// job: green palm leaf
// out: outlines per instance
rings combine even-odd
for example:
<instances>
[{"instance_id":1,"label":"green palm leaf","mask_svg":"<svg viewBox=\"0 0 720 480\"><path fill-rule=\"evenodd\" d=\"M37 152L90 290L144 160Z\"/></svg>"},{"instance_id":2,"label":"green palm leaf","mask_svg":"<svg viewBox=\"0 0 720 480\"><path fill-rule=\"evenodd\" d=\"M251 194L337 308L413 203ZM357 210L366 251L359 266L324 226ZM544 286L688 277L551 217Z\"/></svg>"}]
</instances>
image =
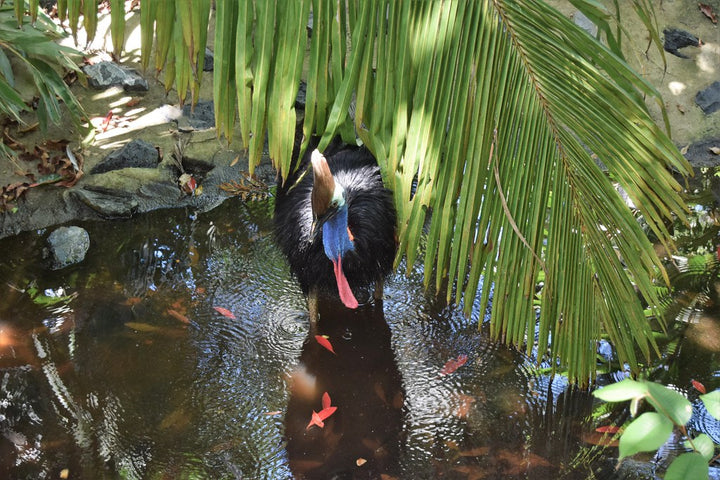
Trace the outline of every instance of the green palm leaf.
<instances>
[{"instance_id":1,"label":"green palm leaf","mask_svg":"<svg viewBox=\"0 0 720 480\"><path fill-rule=\"evenodd\" d=\"M283 173L289 168L290 139L296 123L292 102L301 79L308 83L303 132L324 134L323 143L339 132L348 141L356 135L378 156L386 183L395 192L401 257L412 267L423 250L427 284L447 285L447 298L464 299L466 311L492 306L491 335L530 349L536 346L542 357L567 366L571 379L588 380L594 375L596 342L602 333L609 335L621 359L635 367L656 348L635 288L653 308L659 303L653 288L654 274L663 270L649 240L615 188L615 181L627 192L650 229L667 247L673 248L665 222L674 215L684 216L684 206L669 170L688 174L688 165L667 136L650 117L644 101L663 103L655 89L627 66L621 56L622 31L613 17L592 0L572 0L575 5L598 23L606 47L540 0L480 0L472 2L343 2L316 0L285 2L243 2L239 7L228 0L218 2L216 42L221 79L215 86L218 131L229 133L238 108L243 142L248 146L251 165L258 164L267 130L270 155ZM634 0L633 5L655 42L659 42L649 1ZM312 11L312 33L307 53L304 24ZM354 99L355 116L348 114Z\"/></svg>"}]
</instances>

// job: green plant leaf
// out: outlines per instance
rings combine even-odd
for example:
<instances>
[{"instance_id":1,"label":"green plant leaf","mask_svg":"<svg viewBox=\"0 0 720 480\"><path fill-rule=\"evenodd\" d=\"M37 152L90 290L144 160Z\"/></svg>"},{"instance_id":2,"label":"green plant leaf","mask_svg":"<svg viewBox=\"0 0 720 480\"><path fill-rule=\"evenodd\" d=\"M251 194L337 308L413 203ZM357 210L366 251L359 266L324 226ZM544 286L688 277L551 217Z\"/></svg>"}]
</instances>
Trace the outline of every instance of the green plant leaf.
<instances>
[{"instance_id":1,"label":"green plant leaf","mask_svg":"<svg viewBox=\"0 0 720 480\"><path fill-rule=\"evenodd\" d=\"M657 383L647 382L649 393L646 399L657 411L669 417L676 425L683 426L690 420L692 413L692 406L688 400L681 394L669 388Z\"/></svg>"},{"instance_id":2,"label":"green plant leaf","mask_svg":"<svg viewBox=\"0 0 720 480\"><path fill-rule=\"evenodd\" d=\"M630 379L625 379L621 381L604 387L593 392L593 395L601 400L608 402L618 402L631 400L636 398L640 398L648 394L648 388L646 383L637 381Z\"/></svg>"},{"instance_id":3,"label":"green plant leaf","mask_svg":"<svg viewBox=\"0 0 720 480\"><path fill-rule=\"evenodd\" d=\"M7 56L2 48L0 48L0 73L6 80L8 84L12 87L14 87L14 76L11 64Z\"/></svg>"},{"instance_id":4,"label":"green plant leaf","mask_svg":"<svg viewBox=\"0 0 720 480\"><path fill-rule=\"evenodd\" d=\"M709 475L709 468L707 463L700 454L693 452L682 454L675 459L667 470L664 479L669 480L707 479Z\"/></svg>"},{"instance_id":5,"label":"green plant leaf","mask_svg":"<svg viewBox=\"0 0 720 480\"><path fill-rule=\"evenodd\" d=\"M714 455L715 446L712 439L706 434L702 433L697 436L698 437L693 438L691 443L689 440L685 442L685 446L689 449L694 450L702 455L706 462L710 461Z\"/></svg>"},{"instance_id":6,"label":"green plant leaf","mask_svg":"<svg viewBox=\"0 0 720 480\"><path fill-rule=\"evenodd\" d=\"M656 450L666 442L672 432L673 424L664 416L655 412L646 412L630 423L625 430L620 439L619 444L619 449L620 459L633 455L639 452L652 451Z\"/></svg>"},{"instance_id":7,"label":"green plant leaf","mask_svg":"<svg viewBox=\"0 0 720 480\"><path fill-rule=\"evenodd\" d=\"M720 420L720 389L714 391L699 397L701 399L707 410L715 419Z\"/></svg>"}]
</instances>

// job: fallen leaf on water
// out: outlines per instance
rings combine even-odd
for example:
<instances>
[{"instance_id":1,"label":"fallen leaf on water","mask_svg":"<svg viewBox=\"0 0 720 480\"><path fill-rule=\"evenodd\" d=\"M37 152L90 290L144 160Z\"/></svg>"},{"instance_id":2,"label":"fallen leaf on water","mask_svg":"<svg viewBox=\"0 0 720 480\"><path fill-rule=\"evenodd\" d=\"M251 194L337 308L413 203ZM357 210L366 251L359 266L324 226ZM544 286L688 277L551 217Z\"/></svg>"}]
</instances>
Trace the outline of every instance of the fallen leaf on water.
<instances>
[{"instance_id":1,"label":"fallen leaf on water","mask_svg":"<svg viewBox=\"0 0 720 480\"><path fill-rule=\"evenodd\" d=\"M367 464L367 460L361 457L356 460L356 464L358 467L363 466L366 462Z\"/></svg>"},{"instance_id":2,"label":"fallen leaf on water","mask_svg":"<svg viewBox=\"0 0 720 480\"><path fill-rule=\"evenodd\" d=\"M306 430L310 428L311 426L315 425L321 428L325 427L324 426L324 423L322 419L318 413L313 410L311 419L307 426L306 425Z\"/></svg>"},{"instance_id":3,"label":"fallen leaf on water","mask_svg":"<svg viewBox=\"0 0 720 480\"><path fill-rule=\"evenodd\" d=\"M134 330L142 332L156 332L161 330L161 328L157 326L145 323L139 322L125 322L125 326Z\"/></svg>"},{"instance_id":4,"label":"fallen leaf on water","mask_svg":"<svg viewBox=\"0 0 720 480\"><path fill-rule=\"evenodd\" d=\"M463 450L459 452L459 455L465 457L479 457L488 455L490 449L486 446L482 446L480 447L475 447L468 450Z\"/></svg>"},{"instance_id":5,"label":"fallen leaf on water","mask_svg":"<svg viewBox=\"0 0 720 480\"><path fill-rule=\"evenodd\" d=\"M315 338L316 340L320 345L328 350L334 354L337 354L334 350L332 345L328 339L328 337L323 335L316 335Z\"/></svg>"},{"instance_id":6,"label":"fallen leaf on water","mask_svg":"<svg viewBox=\"0 0 720 480\"><path fill-rule=\"evenodd\" d=\"M265 413L266 416L274 416L278 415L282 413L282 411L278 410L274 411L268 412Z\"/></svg>"},{"instance_id":7,"label":"fallen leaf on water","mask_svg":"<svg viewBox=\"0 0 720 480\"><path fill-rule=\"evenodd\" d=\"M323 408L318 414L321 419L324 420L328 418L337 410L337 406L330 406L332 407Z\"/></svg>"},{"instance_id":8,"label":"fallen leaf on water","mask_svg":"<svg viewBox=\"0 0 720 480\"><path fill-rule=\"evenodd\" d=\"M457 406L454 412L453 412L456 417L461 418L467 418L470 412L475 401L474 397L460 393L456 395L455 401L453 403L457 402Z\"/></svg>"},{"instance_id":9,"label":"fallen leaf on water","mask_svg":"<svg viewBox=\"0 0 720 480\"><path fill-rule=\"evenodd\" d=\"M680 153L683 155L685 155L688 151L690 146L689 144L684 147L680 149Z\"/></svg>"},{"instance_id":10,"label":"fallen leaf on water","mask_svg":"<svg viewBox=\"0 0 720 480\"><path fill-rule=\"evenodd\" d=\"M216 311L227 318L236 319L235 315L229 310L223 307L221 307L215 306L217 307L213 307Z\"/></svg>"},{"instance_id":11,"label":"fallen leaf on water","mask_svg":"<svg viewBox=\"0 0 720 480\"><path fill-rule=\"evenodd\" d=\"M312 411L311 419L306 428L307 429L314 425L315 425L323 429L324 425L324 421L328 418L337 410L337 406L331 406L331 400L328 392L325 392L322 397L322 409L318 412Z\"/></svg>"},{"instance_id":12,"label":"fallen leaf on water","mask_svg":"<svg viewBox=\"0 0 720 480\"><path fill-rule=\"evenodd\" d=\"M112 110L110 110L105 117L103 122L102 125L102 132L104 132L107 130L111 120L113 116L113 114Z\"/></svg>"},{"instance_id":13,"label":"fallen leaf on water","mask_svg":"<svg viewBox=\"0 0 720 480\"><path fill-rule=\"evenodd\" d=\"M138 304L142 302L142 298L138 297L130 297L123 303L128 306L133 306Z\"/></svg>"},{"instance_id":14,"label":"fallen leaf on water","mask_svg":"<svg viewBox=\"0 0 720 480\"><path fill-rule=\"evenodd\" d=\"M616 426L612 425L609 425L605 426L601 426L596 428L595 431L601 433L608 433L613 434L618 433L621 429L621 427Z\"/></svg>"},{"instance_id":15,"label":"fallen leaf on water","mask_svg":"<svg viewBox=\"0 0 720 480\"><path fill-rule=\"evenodd\" d=\"M706 4L701 3L697 3L700 10L706 17L712 21L712 23L717 23L717 19L715 14L711 6Z\"/></svg>"},{"instance_id":16,"label":"fallen leaf on water","mask_svg":"<svg viewBox=\"0 0 720 480\"><path fill-rule=\"evenodd\" d=\"M62 469L59 475L59 478L65 480L69 478L69 469L65 468L66 469Z\"/></svg>"},{"instance_id":17,"label":"fallen leaf on water","mask_svg":"<svg viewBox=\"0 0 720 480\"><path fill-rule=\"evenodd\" d=\"M619 444L619 439L613 436L604 433L592 432L582 432L581 437L582 441L587 444L600 446L605 447L617 447Z\"/></svg>"},{"instance_id":18,"label":"fallen leaf on water","mask_svg":"<svg viewBox=\"0 0 720 480\"><path fill-rule=\"evenodd\" d=\"M702 394L706 394L706 389L704 385L700 382L693 379L691 381L692 386L699 392Z\"/></svg>"},{"instance_id":19,"label":"fallen leaf on water","mask_svg":"<svg viewBox=\"0 0 720 480\"><path fill-rule=\"evenodd\" d=\"M716 155L720 155L720 147L714 146L712 147L709 148L709 149L712 153Z\"/></svg>"},{"instance_id":20,"label":"fallen leaf on water","mask_svg":"<svg viewBox=\"0 0 720 480\"><path fill-rule=\"evenodd\" d=\"M456 371L460 367L466 363L468 359L467 355L461 354L456 359L452 359L447 362L440 371L440 375L447 375L452 373Z\"/></svg>"},{"instance_id":21,"label":"fallen leaf on water","mask_svg":"<svg viewBox=\"0 0 720 480\"><path fill-rule=\"evenodd\" d=\"M167 313L174 318L181 322L185 324L190 324L190 320L184 315L175 310L171 309L167 309Z\"/></svg>"}]
</instances>

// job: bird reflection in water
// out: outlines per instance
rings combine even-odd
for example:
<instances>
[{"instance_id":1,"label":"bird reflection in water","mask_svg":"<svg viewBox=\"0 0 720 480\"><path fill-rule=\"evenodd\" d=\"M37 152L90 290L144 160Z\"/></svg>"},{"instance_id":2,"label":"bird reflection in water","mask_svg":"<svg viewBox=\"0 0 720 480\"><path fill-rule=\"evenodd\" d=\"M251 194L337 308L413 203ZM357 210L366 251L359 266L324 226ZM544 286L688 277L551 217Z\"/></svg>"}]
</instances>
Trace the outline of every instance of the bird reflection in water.
<instances>
[{"instance_id":1,"label":"bird reflection in water","mask_svg":"<svg viewBox=\"0 0 720 480\"><path fill-rule=\"evenodd\" d=\"M290 467L296 479L375 479L384 474L393 477L398 469L398 457L403 418L404 394L400 375L391 345L390 330L385 320L381 300L360 305L356 310L347 309L337 298L323 298L318 304L319 321L316 326L312 326L301 353L298 366L290 377L290 396L285 419L285 430ZM323 408L323 395L326 391L337 410L327 417L322 428L311 422L313 411L318 412ZM335 354L316 340L316 336L323 336L329 340Z\"/></svg>"}]
</instances>

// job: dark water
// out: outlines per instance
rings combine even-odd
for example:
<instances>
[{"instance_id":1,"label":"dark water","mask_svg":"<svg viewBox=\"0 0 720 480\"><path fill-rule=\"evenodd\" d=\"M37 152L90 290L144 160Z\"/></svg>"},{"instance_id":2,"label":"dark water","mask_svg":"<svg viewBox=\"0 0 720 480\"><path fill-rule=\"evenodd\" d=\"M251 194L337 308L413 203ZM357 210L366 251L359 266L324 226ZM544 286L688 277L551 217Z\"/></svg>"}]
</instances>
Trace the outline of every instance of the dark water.
<instances>
[{"instance_id":1,"label":"dark water","mask_svg":"<svg viewBox=\"0 0 720 480\"><path fill-rule=\"evenodd\" d=\"M211 212L161 211L131 220L82 225L91 232L91 248L84 263L55 272L45 268L40 257L47 231L0 241L3 253L0 313L0 478L247 479L327 478L348 479L478 479L613 478L613 449L598 448L591 394L569 388L560 376L552 380L518 352L489 342L478 326L482 318L467 318L423 290L421 271L389 278L384 302L364 305L353 313L329 301L322 301L317 331L310 331L305 301L273 242L268 201L245 205L234 199ZM326 391L335 410L320 426L309 425L313 412L321 412ZM440 372L449 360L467 355L467 362L450 374ZM335 354L320 345L315 335L328 337ZM215 309L228 309L235 319Z\"/></svg>"}]
</instances>

